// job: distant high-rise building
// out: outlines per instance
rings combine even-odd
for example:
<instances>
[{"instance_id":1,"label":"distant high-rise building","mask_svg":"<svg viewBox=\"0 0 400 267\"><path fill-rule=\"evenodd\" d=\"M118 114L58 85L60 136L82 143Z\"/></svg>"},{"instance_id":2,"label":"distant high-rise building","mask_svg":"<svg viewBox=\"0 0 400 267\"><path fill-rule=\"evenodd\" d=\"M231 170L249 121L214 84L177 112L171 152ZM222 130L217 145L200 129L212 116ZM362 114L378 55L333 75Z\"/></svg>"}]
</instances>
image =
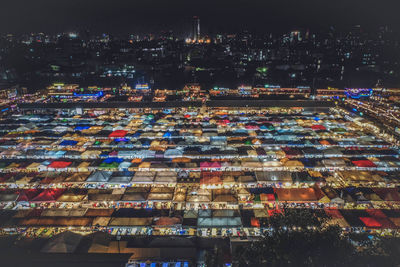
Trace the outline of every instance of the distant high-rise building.
<instances>
[{"instance_id":1,"label":"distant high-rise building","mask_svg":"<svg viewBox=\"0 0 400 267\"><path fill-rule=\"evenodd\" d=\"M194 16L193 18L192 25L192 30L193 40L195 41L199 41L200 39L200 18L198 16Z\"/></svg>"}]
</instances>

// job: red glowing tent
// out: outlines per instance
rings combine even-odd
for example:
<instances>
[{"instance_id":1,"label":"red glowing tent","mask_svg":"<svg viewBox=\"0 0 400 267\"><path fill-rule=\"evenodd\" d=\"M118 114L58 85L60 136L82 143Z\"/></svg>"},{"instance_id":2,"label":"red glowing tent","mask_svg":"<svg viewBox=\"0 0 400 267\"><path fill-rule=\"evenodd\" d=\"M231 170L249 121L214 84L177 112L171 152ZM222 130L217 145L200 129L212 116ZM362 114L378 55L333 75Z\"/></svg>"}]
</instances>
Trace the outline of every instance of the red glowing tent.
<instances>
[{"instance_id":1,"label":"red glowing tent","mask_svg":"<svg viewBox=\"0 0 400 267\"><path fill-rule=\"evenodd\" d=\"M127 133L127 131L123 130L116 130L111 133L109 135L110 138L121 138L125 137L125 136Z\"/></svg>"},{"instance_id":2,"label":"red glowing tent","mask_svg":"<svg viewBox=\"0 0 400 267\"><path fill-rule=\"evenodd\" d=\"M334 208L325 208L324 210L326 214L327 215L332 218L343 218L343 217L339 210Z\"/></svg>"},{"instance_id":3,"label":"red glowing tent","mask_svg":"<svg viewBox=\"0 0 400 267\"><path fill-rule=\"evenodd\" d=\"M52 168L65 168L72 164L72 162L66 161L54 161L47 167Z\"/></svg>"},{"instance_id":4,"label":"red glowing tent","mask_svg":"<svg viewBox=\"0 0 400 267\"><path fill-rule=\"evenodd\" d=\"M276 214L280 214L283 212L281 210L277 209L270 209L272 210L268 210L268 211L269 216L278 215Z\"/></svg>"},{"instance_id":5,"label":"red glowing tent","mask_svg":"<svg viewBox=\"0 0 400 267\"><path fill-rule=\"evenodd\" d=\"M387 218L387 217L381 210L375 209L366 209L366 210L370 216L377 218Z\"/></svg>"},{"instance_id":6,"label":"red glowing tent","mask_svg":"<svg viewBox=\"0 0 400 267\"><path fill-rule=\"evenodd\" d=\"M314 125L310 127L312 128L310 129L315 130L326 130L326 128L322 125Z\"/></svg>"},{"instance_id":7,"label":"red glowing tent","mask_svg":"<svg viewBox=\"0 0 400 267\"><path fill-rule=\"evenodd\" d=\"M366 227L374 228L378 228L382 227L382 224L374 218L372 217L359 217L360 220L364 223Z\"/></svg>"},{"instance_id":8,"label":"red glowing tent","mask_svg":"<svg viewBox=\"0 0 400 267\"><path fill-rule=\"evenodd\" d=\"M269 194L261 193L260 196L260 200L264 202L267 201L275 201L275 195L273 194Z\"/></svg>"},{"instance_id":9,"label":"red glowing tent","mask_svg":"<svg viewBox=\"0 0 400 267\"><path fill-rule=\"evenodd\" d=\"M372 161L368 160L355 160L357 161L352 161L352 163L358 167L376 167L376 166Z\"/></svg>"},{"instance_id":10,"label":"red glowing tent","mask_svg":"<svg viewBox=\"0 0 400 267\"><path fill-rule=\"evenodd\" d=\"M383 226L380 227L387 229L393 229L398 227L392 222L389 219L382 211L383 210L373 209L367 209L368 214L372 217Z\"/></svg>"},{"instance_id":11,"label":"red glowing tent","mask_svg":"<svg viewBox=\"0 0 400 267\"><path fill-rule=\"evenodd\" d=\"M40 189L24 189L20 191L19 192L19 196L17 200L18 201L29 201L41 193L42 190Z\"/></svg>"},{"instance_id":12,"label":"red glowing tent","mask_svg":"<svg viewBox=\"0 0 400 267\"><path fill-rule=\"evenodd\" d=\"M57 188L55 189L46 189L43 191L38 195L31 200L31 201L38 202L52 202L57 200L63 193L66 189Z\"/></svg>"},{"instance_id":13,"label":"red glowing tent","mask_svg":"<svg viewBox=\"0 0 400 267\"><path fill-rule=\"evenodd\" d=\"M251 220L251 226L254 227L258 227L259 229L260 225L260 222L258 218L256 218L252 217Z\"/></svg>"}]
</instances>

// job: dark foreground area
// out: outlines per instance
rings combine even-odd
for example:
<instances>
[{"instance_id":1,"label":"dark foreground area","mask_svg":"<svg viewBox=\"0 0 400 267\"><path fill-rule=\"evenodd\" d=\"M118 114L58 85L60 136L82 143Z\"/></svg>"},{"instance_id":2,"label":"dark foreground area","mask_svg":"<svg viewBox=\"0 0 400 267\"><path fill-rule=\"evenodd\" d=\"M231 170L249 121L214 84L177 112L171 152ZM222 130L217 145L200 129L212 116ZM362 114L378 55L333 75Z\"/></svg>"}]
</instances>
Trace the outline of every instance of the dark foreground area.
<instances>
[{"instance_id":1,"label":"dark foreground area","mask_svg":"<svg viewBox=\"0 0 400 267\"><path fill-rule=\"evenodd\" d=\"M16 236L11 237L0 237L0 250L1 266L5 267L12 266L16 267L23 266L41 267L54 266L60 267L73 266L102 267L121 266L125 266L125 265L132 254L104 254L100 253L96 254L82 253L62 254L64 253L41 253L34 248L40 248L45 241L46 240L35 240L31 246L24 248L17 245L18 241Z\"/></svg>"}]
</instances>

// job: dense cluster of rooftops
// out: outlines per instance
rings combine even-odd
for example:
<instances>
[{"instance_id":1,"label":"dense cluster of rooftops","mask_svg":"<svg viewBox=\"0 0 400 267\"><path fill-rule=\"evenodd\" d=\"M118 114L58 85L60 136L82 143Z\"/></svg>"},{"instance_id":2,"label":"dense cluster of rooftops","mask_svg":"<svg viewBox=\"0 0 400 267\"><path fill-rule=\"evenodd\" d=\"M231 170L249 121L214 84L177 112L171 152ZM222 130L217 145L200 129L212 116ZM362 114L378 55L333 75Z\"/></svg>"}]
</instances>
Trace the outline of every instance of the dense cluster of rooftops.
<instances>
[{"instance_id":1,"label":"dense cluster of rooftops","mask_svg":"<svg viewBox=\"0 0 400 267\"><path fill-rule=\"evenodd\" d=\"M117 235L148 235L257 236L269 230L268 217L288 208L324 209L328 216L345 230L362 230L393 234L400 225L399 160L398 147L380 135L365 119L349 116L337 108L224 108L204 107L129 109L86 109L80 114L65 113L55 110L38 115L33 112L14 113L0 119L0 227L3 234L17 233L29 236L51 235L69 229L87 232L102 230Z\"/></svg>"}]
</instances>

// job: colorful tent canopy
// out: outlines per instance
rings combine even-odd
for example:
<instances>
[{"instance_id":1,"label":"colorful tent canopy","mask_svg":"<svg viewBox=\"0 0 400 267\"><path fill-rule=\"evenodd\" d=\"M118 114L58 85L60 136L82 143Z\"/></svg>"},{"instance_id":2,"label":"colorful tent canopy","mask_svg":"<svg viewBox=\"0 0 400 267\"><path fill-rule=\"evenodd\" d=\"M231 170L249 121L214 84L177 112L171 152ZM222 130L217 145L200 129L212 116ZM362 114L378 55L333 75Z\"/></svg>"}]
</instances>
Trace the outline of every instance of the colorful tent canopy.
<instances>
[{"instance_id":1,"label":"colorful tent canopy","mask_svg":"<svg viewBox=\"0 0 400 267\"><path fill-rule=\"evenodd\" d=\"M358 167L376 167L376 166L372 161L368 160L355 160L357 161L352 161L352 163Z\"/></svg>"},{"instance_id":2,"label":"colorful tent canopy","mask_svg":"<svg viewBox=\"0 0 400 267\"><path fill-rule=\"evenodd\" d=\"M38 195L31 200L33 202L52 202L57 200L63 193L66 189L56 188L58 189L46 189L44 190Z\"/></svg>"},{"instance_id":3,"label":"colorful tent canopy","mask_svg":"<svg viewBox=\"0 0 400 267\"><path fill-rule=\"evenodd\" d=\"M65 161L54 161L47 167L52 168L65 168L71 165L72 163L73 162Z\"/></svg>"},{"instance_id":4,"label":"colorful tent canopy","mask_svg":"<svg viewBox=\"0 0 400 267\"><path fill-rule=\"evenodd\" d=\"M74 140L64 140L58 145L63 146L75 146L78 142Z\"/></svg>"},{"instance_id":5,"label":"colorful tent canopy","mask_svg":"<svg viewBox=\"0 0 400 267\"><path fill-rule=\"evenodd\" d=\"M121 138L126 136L127 132L128 131L122 130L116 130L111 133L109 135L110 138Z\"/></svg>"}]
</instances>

